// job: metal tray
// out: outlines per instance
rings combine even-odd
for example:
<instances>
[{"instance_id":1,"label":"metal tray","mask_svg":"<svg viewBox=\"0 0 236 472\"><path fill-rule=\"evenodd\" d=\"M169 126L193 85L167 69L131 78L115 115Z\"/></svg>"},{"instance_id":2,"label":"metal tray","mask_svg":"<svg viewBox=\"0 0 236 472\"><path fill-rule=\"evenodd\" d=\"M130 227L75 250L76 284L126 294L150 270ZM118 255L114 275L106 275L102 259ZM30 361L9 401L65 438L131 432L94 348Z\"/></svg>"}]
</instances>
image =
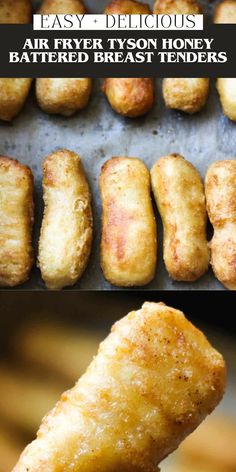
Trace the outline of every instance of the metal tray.
<instances>
[{"instance_id":1,"label":"metal tray","mask_svg":"<svg viewBox=\"0 0 236 472\"><path fill-rule=\"evenodd\" d=\"M92 97L88 108L71 118L64 118L45 114L37 107L33 84L30 96L22 113L10 124L0 123L0 153L17 159L31 167L35 177L35 197L36 209L34 239L36 253L43 208L42 195L42 163L45 156L59 148L68 148L78 153L81 157L92 189L94 217L94 242L91 258L87 269L82 278L72 289L95 290L118 290L105 281L100 268L99 257L101 206L98 188L98 178L102 164L112 156L124 155L141 158L150 169L158 158L170 153L180 153L193 163L204 177L208 166L216 160L228 158L236 155L236 124L230 121L223 115L213 80L207 105L199 114L192 116L169 110L164 107L161 90L161 81L157 80L155 106L147 116L139 119L124 119L112 111L100 89L101 82L95 79ZM159 259L155 279L144 289L161 290L223 290L222 286L214 277L211 270L196 283L178 283L171 280L166 272L162 258L162 226L158 216ZM45 288L38 269L34 267L31 273L30 280L19 288L33 290ZM85 1L89 11L101 14L107 2L103 0L95 2L89 0ZM207 12L213 7L206 1Z\"/></svg>"}]
</instances>

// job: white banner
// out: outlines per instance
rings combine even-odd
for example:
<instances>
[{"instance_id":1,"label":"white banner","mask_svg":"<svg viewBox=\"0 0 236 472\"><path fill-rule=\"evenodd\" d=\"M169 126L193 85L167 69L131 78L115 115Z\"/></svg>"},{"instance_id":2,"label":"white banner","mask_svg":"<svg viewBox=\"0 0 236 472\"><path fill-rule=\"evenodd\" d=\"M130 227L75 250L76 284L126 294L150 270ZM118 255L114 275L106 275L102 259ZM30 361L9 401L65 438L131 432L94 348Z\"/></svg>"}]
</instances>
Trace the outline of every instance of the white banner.
<instances>
[{"instance_id":1,"label":"white banner","mask_svg":"<svg viewBox=\"0 0 236 472\"><path fill-rule=\"evenodd\" d=\"M81 15L73 15L69 14L65 15L41 15L35 14L33 20L33 26L34 30L67 30L65 31L72 30L150 30L203 30L203 15L128 15L105 15L101 14L95 15L91 14Z\"/></svg>"}]
</instances>

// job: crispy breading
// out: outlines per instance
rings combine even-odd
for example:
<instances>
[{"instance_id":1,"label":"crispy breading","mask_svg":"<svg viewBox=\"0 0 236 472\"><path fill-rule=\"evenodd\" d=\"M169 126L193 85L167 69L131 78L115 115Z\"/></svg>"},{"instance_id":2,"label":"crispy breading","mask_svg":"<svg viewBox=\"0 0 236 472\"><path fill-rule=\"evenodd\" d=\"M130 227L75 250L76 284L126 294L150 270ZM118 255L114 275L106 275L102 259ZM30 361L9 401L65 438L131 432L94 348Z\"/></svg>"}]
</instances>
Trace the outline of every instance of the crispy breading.
<instances>
[{"instance_id":1,"label":"crispy breading","mask_svg":"<svg viewBox=\"0 0 236 472\"><path fill-rule=\"evenodd\" d=\"M200 14L202 13L202 9L198 2L195 0L156 0L154 4L154 14Z\"/></svg>"},{"instance_id":2,"label":"crispy breading","mask_svg":"<svg viewBox=\"0 0 236 472\"><path fill-rule=\"evenodd\" d=\"M0 156L0 286L5 287L12 287L27 281L33 262L32 235L33 215L34 206L33 201L33 176L31 170L17 161L7 157Z\"/></svg>"},{"instance_id":3,"label":"crispy breading","mask_svg":"<svg viewBox=\"0 0 236 472\"><path fill-rule=\"evenodd\" d=\"M177 281L195 281L207 271L209 263L209 251L207 245L206 231L207 217L203 185L200 175L193 165L178 154L173 154L162 158L153 166L151 172L152 188L159 211L163 222L164 230L164 261L170 276Z\"/></svg>"},{"instance_id":4,"label":"crispy breading","mask_svg":"<svg viewBox=\"0 0 236 472\"><path fill-rule=\"evenodd\" d=\"M92 78L38 78L36 81L36 95L39 106L45 112L51 114L59 114L68 117L85 108L88 104L92 90ZM87 13L82 0L43 0L43 2L38 13L43 14L82 14Z\"/></svg>"},{"instance_id":5,"label":"crispy breading","mask_svg":"<svg viewBox=\"0 0 236 472\"><path fill-rule=\"evenodd\" d=\"M154 83L153 79L145 78L106 78L103 83L102 89L114 111L126 117L134 118L146 114L150 110L153 105L155 96L154 89Z\"/></svg>"},{"instance_id":6,"label":"crispy breading","mask_svg":"<svg viewBox=\"0 0 236 472\"><path fill-rule=\"evenodd\" d=\"M172 109L179 110L191 114L198 112L203 108L206 102L208 96L209 88L209 78L165 78L163 81L163 95L166 107Z\"/></svg>"},{"instance_id":7,"label":"crispy breading","mask_svg":"<svg viewBox=\"0 0 236 472\"><path fill-rule=\"evenodd\" d=\"M236 290L236 159L213 162L209 168L206 175L205 188L207 207L209 218L214 228L214 234L210 244L211 254L211 262L213 270L216 276L223 285L229 289Z\"/></svg>"},{"instance_id":8,"label":"crispy breading","mask_svg":"<svg viewBox=\"0 0 236 472\"><path fill-rule=\"evenodd\" d=\"M28 78L0 78L0 120L6 121L10 121L17 116L23 107L29 92L32 83L32 79Z\"/></svg>"},{"instance_id":9,"label":"crispy breading","mask_svg":"<svg viewBox=\"0 0 236 472\"><path fill-rule=\"evenodd\" d=\"M231 120L236 121L236 78L218 78L216 84L224 114ZM232 23L230 24L236 23L236 0L223 0L217 4L215 11L214 18L214 23Z\"/></svg>"},{"instance_id":10,"label":"crispy breading","mask_svg":"<svg viewBox=\"0 0 236 472\"><path fill-rule=\"evenodd\" d=\"M35 441L25 449L13 472L75 472L81 470L85 472L157 472L159 463L178 446L181 441L200 424L207 414L213 410L222 397L225 386L225 365L222 356L213 349L203 334L190 323L181 312L159 303L145 303L140 310L131 312L124 318L116 323L111 333L101 345L98 354L73 389L65 393L54 409L43 421Z\"/></svg>"},{"instance_id":11,"label":"crispy breading","mask_svg":"<svg viewBox=\"0 0 236 472\"><path fill-rule=\"evenodd\" d=\"M151 12L148 4L142 3L138 1L134 0L112 0L105 9L104 14L150 14Z\"/></svg>"},{"instance_id":12,"label":"crispy breading","mask_svg":"<svg viewBox=\"0 0 236 472\"><path fill-rule=\"evenodd\" d=\"M104 164L101 171L99 183L103 209L102 222L101 265L105 278L112 284L120 286L132 286L145 285L153 279L155 273L157 254L157 242L156 225L152 206L150 190L150 173L142 161L138 159L125 157L114 157Z\"/></svg>"},{"instance_id":13,"label":"crispy breading","mask_svg":"<svg viewBox=\"0 0 236 472\"><path fill-rule=\"evenodd\" d=\"M0 24L15 24L13 23L20 24L31 23L32 19L32 8L30 0L0 0Z\"/></svg>"},{"instance_id":14,"label":"crispy breading","mask_svg":"<svg viewBox=\"0 0 236 472\"><path fill-rule=\"evenodd\" d=\"M155 95L155 89L154 80L151 78L109 78L104 80L102 90L111 106L116 112L126 117L133 118L144 115L151 109L154 103ZM151 14L151 10L147 4L139 2L135 0L112 0L105 9L104 14Z\"/></svg>"},{"instance_id":15,"label":"crispy breading","mask_svg":"<svg viewBox=\"0 0 236 472\"><path fill-rule=\"evenodd\" d=\"M236 0L221 0L216 6L214 16L214 23L232 23L230 24L236 23Z\"/></svg>"},{"instance_id":16,"label":"crispy breading","mask_svg":"<svg viewBox=\"0 0 236 472\"><path fill-rule=\"evenodd\" d=\"M60 150L53 153L44 160L43 177L44 199L45 204L44 215L40 234L38 263L42 273L42 277L48 288L55 289L60 289L66 286L75 284L82 275L87 265L91 249L92 239L92 219L91 196L87 180L82 165L80 158L77 154L67 150Z\"/></svg>"},{"instance_id":17,"label":"crispy breading","mask_svg":"<svg viewBox=\"0 0 236 472\"><path fill-rule=\"evenodd\" d=\"M38 11L39 14L84 14L86 13L86 9L82 1L83 0L43 0L41 5Z\"/></svg>"}]
</instances>

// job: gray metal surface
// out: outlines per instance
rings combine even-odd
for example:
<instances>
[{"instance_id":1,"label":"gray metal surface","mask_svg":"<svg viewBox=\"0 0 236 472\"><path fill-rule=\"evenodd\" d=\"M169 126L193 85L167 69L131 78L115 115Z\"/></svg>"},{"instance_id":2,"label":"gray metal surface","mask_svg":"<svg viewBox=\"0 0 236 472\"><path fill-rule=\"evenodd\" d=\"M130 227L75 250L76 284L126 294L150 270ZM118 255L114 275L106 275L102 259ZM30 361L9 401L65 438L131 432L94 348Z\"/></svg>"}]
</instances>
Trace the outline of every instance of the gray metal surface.
<instances>
[{"instance_id":1,"label":"gray metal surface","mask_svg":"<svg viewBox=\"0 0 236 472\"><path fill-rule=\"evenodd\" d=\"M99 264L99 254L101 207L98 189L98 177L102 164L112 156L124 155L141 158L150 169L158 158L169 153L180 153L193 163L204 177L209 164L216 160L228 158L236 155L236 124L228 120L222 113L213 80L207 105L201 113L191 116L168 110L164 107L161 91L161 81L157 79L157 89L155 106L146 117L138 119L124 119L112 111L100 89L100 81L95 79L92 99L87 109L71 118L45 115L36 104L33 84L31 94L22 112L13 124L0 123L0 154L11 156L30 166L34 174L35 182L36 219L34 240L36 253L43 208L41 178L42 180L42 163L45 156L59 148L68 148L78 153L81 157L92 189L94 214L94 241L92 255L87 269L83 277L72 289L96 290L113 289L104 279ZM159 249L159 258L155 280L145 288L159 290L192 290L196 289L209 290L224 289L214 277L211 270L196 283L174 283L168 276L162 260L162 225L158 217ZM41 279L39 270L34 266L30 279L21 289L43 289L44 285ZM90 12L101 13L107 1L85 1Z\"/></svg>"}]
</instances>

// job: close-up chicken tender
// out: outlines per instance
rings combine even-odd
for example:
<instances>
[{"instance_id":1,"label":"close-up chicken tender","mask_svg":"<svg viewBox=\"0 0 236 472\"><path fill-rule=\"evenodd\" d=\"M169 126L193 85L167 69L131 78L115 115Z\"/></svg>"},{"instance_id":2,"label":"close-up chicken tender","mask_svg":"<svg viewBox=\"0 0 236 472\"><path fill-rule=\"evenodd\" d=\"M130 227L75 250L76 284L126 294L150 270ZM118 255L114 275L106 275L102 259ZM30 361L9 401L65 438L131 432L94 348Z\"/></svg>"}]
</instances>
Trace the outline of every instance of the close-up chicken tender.
<instances>
[{"instance_id":1,"label":"close-up chicken tender","mask_svg":"<svg viewBox=\"0 0 236 472\"><path fill-rule=\"evenodd\" d=\"M195 0L156 0L154 4L154 14L200 14L202 13L202 9L198 2Z\"/></svg>"},{"instance_id":2,"label":"close-up chicken tender","mask_svg":"<svg viewBox=\"0 0 236 472\"><path fill-rule=\"evenodd\" d=\"M43 173L43 182L45 207L39 242L39 265L43 279L47 287L51 289L60 289L69 285L74 285L82 275L87 265L91 250L92 238L92 219L91 196L87 180L82 165L80 158L77 154L67 150L59 150L47 157L44 162Z\"/></svg>"},{"instance_id":3,"label":"close-up chicken tender","mask_svg":"<svg viewBox=\"0 0 236 472\"><path fill-rule=\"evenodd\" d=\"M209 261L209 252L207 244L206 231L207 217L203 184L200 175L193 165L178 154L173 154L162 158L153 166L151 172L152 188L157 205L162 219L164 230L164 260L166 268L169 274L174 280L181 281L194 281L201 277L208 269Z\"/></svg>"},{"instance_id":4,"label":"close-up chicken tender","mask_svg":"<svg viewBox=\"0 0 236 472\"><path fill-rule=\"evenodd\" d=\"M35 441L26 448L13 472L63 471L104 472L157 472L159 463L178 446L181 441L198 426L201 422L216 406L221 399L225 388L225 365L222 356L213 349L203 334L190 323L181 312L159 303L145 303L140 310L131 312L124 318L116 323L111 333L100 346L99 351L86 372L77 383L73 389L65 393L52 411L43 421Z\"/></svg>"},{"instance_id":5,"label":"close-up chicken tender","mask_svg":"<svg viewBox=\"0 0 236 472\"><path fill-rule=\"evenodd\" d=\"M32 8L30 0L0 0L0 24L20 24L31 23L32 19Z\"/></svg>"},{"instance_id":6,"label":"close-up chicken tender","mask_svg":"<svg viewBox=\"0 0 236 472\"><path fill-rule=\"evenodd\" d=\"M199 112L204 106L206 102L208 96L209 88L209 78L165 78L163 81L163 95L166 107L172 109L180 110L187 113L192 114Z\"/></svg>"},{"instance_id":7,"label":"close-up chicken tender","mask_svg":"<svg viewBox=\"0 0 236 472\"><path fill-rule=\"evenodd\" d=\"M88 104L92 90L92 78L38 78L36 81L36 95L39 106L45 112L51 114L59 114L68 117L85 108ZM78 0L44 0L38 13L43 14L84 14L86 11L82 1Z\"/></svg>"},{"instance_id":8,"label":"close-up chicken tender","mask_svg":"<svg viewBox=\"0 0 236 472\"><path fill-rule=\"evenodd\" d=\"M24 283L28 278L33 262L32 236L33 214L34 207L33 200L33 176L31 170L17 161L7 157L0 156L0 287L12 287Z\"/></svg>"},{"instance_id":9,"label":"close-up chicken tender","mask_svg":"<svg viewBox=\"0 0 236 472\"><path fill-rule=\"evenodd\" d=\"M136 286L148 284L154 278L157 256L157 242L156 225L152 206L150 190L150 173L142 161L138 159L125 157L114 157L103 165L99 181L103 212L102 219L101 264L105 278L112 284L119 286Z\"/></svg>"},{"instance_id":10,"label":"close-up chicken tender","mask_svg":"<svg viewBox=\"0 0 236 472\"><path fill-rule=\"evenodd\" d=\"M38 11L38 14L84 14L86 13L86 9L82 0L42 0L42 3Z\"/></svg>"},{"instance_id":11,"label":"close-up chicken tender","mask_svg":"<svg viewBox=\"0 0 236 472\"><path fill-rule=\"evenodd\" d=\"M155 89L154 80L151 78L106 78L103 83L102 89L113 110L125 117L133 118L144 115L151 109L154 103L155 95ZM151 14L151 12L148 5L134 0L113 0L107 7L104 12L106 14Z\"/></svg>"},{"instance_id":12,"label":"close-up chicken tender","mask_svg":"<svg viewBox=\"0 0 236 472\"><path fill-rule=\"evenodd\" d=\"M179 110L191 114L198 112L203 108L206 103L209 91L209 78L165 78L162 86L164 101L167 108ZM202 9L196 0L157 0L154 5L154 14L202 14Z\"/></svg>"},{"instance_id":13,"label":"close-up chicken tender","mask_svg":"<svg viewBox=\"0 0 236 472\"><path fill-rule=\"evenodd\" d=\"M208 215L214 229L214 234L210 244L211 254L211 262L213 270L216 276L223 285L229 289L236 290L236 159L229 160L217 161L210 166L207 172L205 186Z\"/></svg>"},{"instance_id":14,"label":"close-up chicken tender","mask_svg":"<svg viewBox=\"0 0 236 472\"><path fill-rule=\"evenodd\" d=\"M30 90L32 79L28 78L0 78L0 120L6 121L10 121L18 115L24 105Z\"/></svg>"},{"instance_id":15,"label":"close-up chicken tender","mask_svg":"<svg viewBox=\"0 0 236 472\"><path fill-rule=\"evenodd\" d=\"M231 120L236 121L236 78L218 78L216 82L217 88L219 95L224 114ZM223 24L232 24L236 23L236 0L223 0L217 4L215 11L214 18L214 23Z\"/></svg>"}]
</instances>

